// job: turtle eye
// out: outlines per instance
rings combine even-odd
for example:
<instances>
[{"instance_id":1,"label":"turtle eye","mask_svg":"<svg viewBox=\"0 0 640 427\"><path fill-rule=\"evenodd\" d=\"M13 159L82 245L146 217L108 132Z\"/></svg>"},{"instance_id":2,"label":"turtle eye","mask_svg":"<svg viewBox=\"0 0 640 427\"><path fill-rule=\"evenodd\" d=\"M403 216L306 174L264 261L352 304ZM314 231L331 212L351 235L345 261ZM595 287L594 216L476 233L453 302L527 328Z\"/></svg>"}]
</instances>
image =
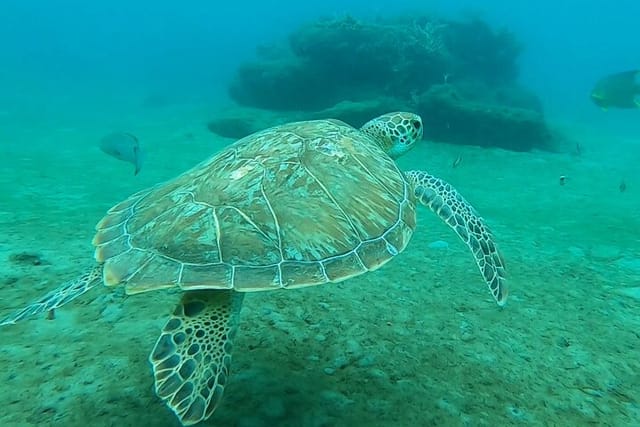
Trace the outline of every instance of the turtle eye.
<instances>
[{"instance_id":1,"label":"turtle eye","mask_svg":"<svg viewBox=\"0 0 640 427\"><path fill-rule=\"evenodd\" d=\"M419 130L421 128L421 124L420 121L414 120L412 123L413 127L417 130Z\"/></svg>"}]
</instances>

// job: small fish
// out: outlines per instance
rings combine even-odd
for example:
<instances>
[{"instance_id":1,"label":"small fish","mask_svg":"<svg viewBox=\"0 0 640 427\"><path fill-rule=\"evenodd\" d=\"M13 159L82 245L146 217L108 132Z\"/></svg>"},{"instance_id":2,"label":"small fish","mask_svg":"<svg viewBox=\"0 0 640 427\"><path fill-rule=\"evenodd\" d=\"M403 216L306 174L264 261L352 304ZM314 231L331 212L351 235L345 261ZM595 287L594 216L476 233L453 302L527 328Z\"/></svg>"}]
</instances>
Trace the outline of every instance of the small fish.
<instances>
[{"instance_id":1,"label":"small fish","mask_svg":"<svg viewBox=\"0 0 640 427\"><path fill-rule=\"evenodd\" d=\"M605 76L596 83L591 93L591 98L594 103L605 110L610 107L627 109L640 108L640 70L633 70Z\"/></svg>"},{"instance_id":2,"label":"small fish","mask_svg":"<svg viewBox=\"0 0 640 427\"><path fill-rule=\"evenodd\" d=\"M107 154L111 155L117 159L131 163L135 166L135 170L134 175L137 175L141 169L143 157L138 139L134 135L123 132L114 132L103 137L100 142L100 149Z\"/></svg>"},{"instance_id":3,"label":"small fish","mask_svg":"<svg viewBox=\"0 0 640 427\"><path fill-rule=\"evenodd\" d=\"M463 159L462 155L459 155L454 161L452 164L452 168L456 168L457 167L462 163Z\"/></svg>"},{"instance_id":4,"label":"small fish","mask_svg":"<svg viewBox=\"0 0 640 427\"><path fill-rule=\"evenodd\" d=\"M622 180L619 185L619 191L621 192L625 192L627 187L627 186L624 180Z\"/></svg>"},{"instance_id":5,"label":"small fish","mask_svg":"<svg viewBox=\"0 0 640 427\"><path fill-rule=\"evenodd\" d=\"M561 175L559 178L559 184L562 186L564 186L567 180L567 177L565 175Z\"/></svg>"}]
</instances>

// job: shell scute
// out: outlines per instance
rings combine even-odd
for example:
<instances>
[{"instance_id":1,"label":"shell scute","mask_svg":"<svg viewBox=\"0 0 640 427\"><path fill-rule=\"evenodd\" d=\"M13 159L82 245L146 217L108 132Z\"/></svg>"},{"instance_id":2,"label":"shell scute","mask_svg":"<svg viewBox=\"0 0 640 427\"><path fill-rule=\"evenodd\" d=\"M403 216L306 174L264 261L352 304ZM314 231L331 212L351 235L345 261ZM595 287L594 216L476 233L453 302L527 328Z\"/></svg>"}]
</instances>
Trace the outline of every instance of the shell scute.
<instances>
[{"instance_id":1,"label":"shell scute","mask_svg":"<svg viewBox=\"0 0 640 427\"><path fill-rule=\"evenodd\" d=\"M415 227L415 201L403 174L395 164L369 136L339 121L325 120L286 124L254 134L239 141L171 181L138 193L111 209L98 225L94 240L97 261L105 263L105 282L111 285L125 283L128 292L134 293L167 287L180 287L184 289L235 289L241 291L251 291L308 286L343 280L377 268L404 249Z\"/></svg>"}]
</instances>

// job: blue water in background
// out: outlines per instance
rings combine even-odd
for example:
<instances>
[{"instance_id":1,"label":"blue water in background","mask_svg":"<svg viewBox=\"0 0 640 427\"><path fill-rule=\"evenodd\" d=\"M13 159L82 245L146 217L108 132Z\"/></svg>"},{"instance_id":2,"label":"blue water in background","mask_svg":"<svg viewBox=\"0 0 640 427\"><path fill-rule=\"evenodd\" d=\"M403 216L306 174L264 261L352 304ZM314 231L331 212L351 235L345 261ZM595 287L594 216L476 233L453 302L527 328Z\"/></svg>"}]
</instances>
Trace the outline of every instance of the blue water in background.
<instances>
[{"instance_id":1,"label":"blue water in background","mask_svg":"<svg viewBox=\"0 0 640 427\"><path fill-rule=\"evenodd\" d=\"M617 111L604 115L589 100L589 92L595 80L606 74L640 67L640 39L636 33L640 11L640 1L618 0L614 2L567 0L553 1L453 1L345 1L216 2L200 0L185 2L165 1L128 1L118 0L91 2L77 0L49 1L4 0L0 5L0 110L26 120L53 120L71 106L83 106L77 116L63 119L73 121L98 110L112 108L121 113L130 97L158 92L177 101L214 104L226 97L226 86L238 64L254 55L256 45L280 40L302 23L323 16L351 14L359 18L426 10L448 17L479 16L498 28L504 26L513 31L525 47L521 59L521 82L540 96L548 116L561 120L587 122L617 132L638 132L640 128L637 111Z\"/></svg>"}]
</instances>

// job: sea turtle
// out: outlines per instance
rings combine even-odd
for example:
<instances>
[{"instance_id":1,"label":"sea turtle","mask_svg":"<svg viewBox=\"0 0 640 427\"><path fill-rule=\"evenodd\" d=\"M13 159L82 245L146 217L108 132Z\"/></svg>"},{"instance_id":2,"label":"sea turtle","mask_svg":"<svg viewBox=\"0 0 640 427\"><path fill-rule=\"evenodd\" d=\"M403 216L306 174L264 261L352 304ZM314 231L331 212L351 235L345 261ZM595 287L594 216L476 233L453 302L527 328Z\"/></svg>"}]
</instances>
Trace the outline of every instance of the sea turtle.
<instances>
[{"instance_id":1,"label":"sea turtle","mask_svg":"<svg viewBox=\"0 0 640 427\"><path fill-rule=\"evenodd\" d=\"M400 172L393 159L407 152L423 135L422 119L413 113L397 112L379 116L358 129L334 119L284 124L247 136L176 178L133 195L113 207L97 225L94 239L96 264L93 268L0 322L6 325L62 306L102 282L109 287L123 284L128 295L174 287L185 292L163 329L149 357L154 373L156 393L186 426L209 418L219 403L228 377L232 346L244 292L297 288L342 281L379 268L406 248L416 225L416 202L429 206L468 245L495 300L502 306L507 298L504 262L486 225L476 212L452 186L422 171Z\"/></svg>"}]
</instances>

